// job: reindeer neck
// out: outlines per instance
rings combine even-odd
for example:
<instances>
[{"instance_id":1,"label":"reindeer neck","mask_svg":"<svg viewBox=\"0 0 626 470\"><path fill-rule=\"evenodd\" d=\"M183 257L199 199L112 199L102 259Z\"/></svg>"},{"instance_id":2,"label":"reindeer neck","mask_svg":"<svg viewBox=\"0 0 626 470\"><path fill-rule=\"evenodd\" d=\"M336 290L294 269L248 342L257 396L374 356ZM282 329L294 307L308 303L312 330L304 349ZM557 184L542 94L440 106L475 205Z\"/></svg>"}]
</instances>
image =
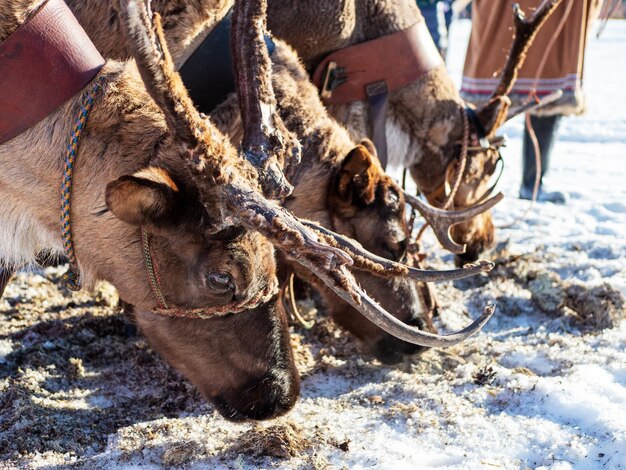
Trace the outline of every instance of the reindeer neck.
<instances>
[{"instance_id":1,"label":"reindeer neck","mask_svg":"<svg viewBox=\"0 0 626 470\"><path fill-rule=\"evenodd\" d=\"M291 197L284 204L299 217L315 220L327 227L331 227L331 217L327 199L329 187L343 160L354 146L345 129L325 115L305 128L295 131L292 123L286 123L289 130L296 133L304 143L301 163L292 165L284 171L295 188Z\"/></svg>"},{"instance_id":2,"label":"reindeer neck","mask_svg":"<svg viewBox=\"0 0 626 470\"><path fill-rule=\"evenodd\" d=\"M87 286L97 279L108 279L128 262L120 259L119 244L139 240L139 231L118 220L106 210L105 199L106 184L122 175L137 171L154 155L165 134L163 118L147 94L133 63L108 62L98 76L105 77L105 92L97 98L79 142L73 178L71 202L71 223L74 245L81 271ZM47 248L62 253L60 199L64 160L73 125L81 106L82 91L56 111L25 132L0 147L0 260L18 265L33 261L38 252ZM142 262L140 244L137 244L137 264Z\"/></svg>"},{"instance_id":3,"label":"reindeer neck","mask_svg":"<svg viewBox=\"0 0 626 470\"><path fill-rule=\"evenodd\" d=\"M285 204L299 217L311 218L329 226L330 220L326 199L328 185L341 162L354 146L346 129L331 118L319 98L317 90L310 82L307 74L299 62L297 55L283 42L277 39L275 51L272 56L273 66L273 84L280 115L287 129L296 135L302 144L303 153L300 164L292 164L285 169L285 173L295 188L294 192Z\"/></svg>"},{"instance_id":4,"label":"reindeer neck","mask_svg":"<svg viewBox=\"0 0 626 470\"><path fill-rule=\"evenodd\" d=\"M419 11L414 0L402 0L398 1L380 0L356 0L356 26L350 43L355 44L374 39L401 31L408 28L422 19L421 13Z\"/></svg>"}]
</instances>

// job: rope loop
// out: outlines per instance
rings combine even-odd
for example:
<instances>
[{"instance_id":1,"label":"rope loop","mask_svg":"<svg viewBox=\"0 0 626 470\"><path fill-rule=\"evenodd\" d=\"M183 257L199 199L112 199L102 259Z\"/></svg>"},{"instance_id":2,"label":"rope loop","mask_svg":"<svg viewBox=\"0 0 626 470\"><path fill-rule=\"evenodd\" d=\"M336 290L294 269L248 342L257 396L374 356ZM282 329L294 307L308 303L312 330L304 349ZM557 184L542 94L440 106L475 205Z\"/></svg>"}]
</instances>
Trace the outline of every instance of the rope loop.
<instances>
[{"instance_id":1,"label":"rope loop","mask_svg":"<svg viewBox=\"0 0 626 470\"><path fill-rule=\"evenodd\" d=\"M63 177L61 188L61 232L64 252L68 260L69 266L68 270L62 277L70 290L77 291L81 289L82 283L79 272L78 264L73 245L71 227L71 197L73 173L81 135L85 128L88 120L89 114L98 95L103 89L105 78L101 75L83 95L81 101L81 107L72 129L67 148L64 162Z\"/></svg>"}]
</instances>

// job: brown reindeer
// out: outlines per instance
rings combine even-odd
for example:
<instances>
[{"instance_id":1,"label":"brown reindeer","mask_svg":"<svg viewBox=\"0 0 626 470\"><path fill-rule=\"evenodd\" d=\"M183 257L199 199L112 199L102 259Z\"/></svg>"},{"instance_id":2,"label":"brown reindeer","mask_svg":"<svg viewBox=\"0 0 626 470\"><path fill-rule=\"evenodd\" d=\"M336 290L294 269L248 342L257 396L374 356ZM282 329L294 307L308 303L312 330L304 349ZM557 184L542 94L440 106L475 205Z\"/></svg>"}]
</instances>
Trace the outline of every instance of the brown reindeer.
<instances>
[{"instance_id":1,"label":"brown reindeer","mask_svg":"<svg viewBox=\"0 0 626 470\"><path fill-rule=\"evenodd\" d=\"M356 145L345 129L329 116L319 99L317 92L293 50L282 41L275 41L276 48L272 55L273 85L278 104L278 111L288 129L298 136L302 144L302 162L289 164L284 170L295 189L283 205L299 217L317 221L323 226L359 241L365 249L385 258L398 261L405 258L408 243L403 194L397 184L385 174L376 156L376 150L368 139ZM327 309L335 320L360 339L382 361L390 363L401 359L403 354L411 354L423 348L398 340L367 321L353 308L339 298L313 275L293 264L289 264L299 275L315 285L323 295ZM410 279L383 279L365 271L354 275L361 286L398 319L426 331L436 332L415 285ZM236 142L241 138L241 123L236 96L231 96L211 114L211 119Z\"/></svg>"},{"instance_id":2,"label":"brown reindeer","mask_svg":"<svg viewBox=\"0 0 626 470\"><path fill-rule=\"evenodd\" d=\"M524 33L516 35L522 40L521 47L513 46L502 76L502 82L487 105L476 111L477 123L469 119L464 110L464 105L442 61L430 71L408 85L389 92L384 132L391 165L408 168L420 191L432 204L442 207L449 197L446 185L453 187L458 177L460 181L451 201L453 207L461 208L470 207L483 199L490 189L489 182L497 167L500 156L496 144L479 144L480 136L490 141L506 119L510 101L506 95L515 70L520 67L529 45L537 30L561 0L547 0L533 21L527 22ZM424 21L414 0L348 0L340 2L329 0L313 2L286 0L268 0L268 22L270 30L294 47L312 74L329 53L406 30ZM453 227L453 238L459 243L468 245L465 253L456 256L457 265L474 260L485 250L493 246L495 231L490 212L486 212L471 220ZM347 104L330 104L328 110L336 119L345 124L353 136L372 135L373 127L367 101L360 100ZM371 57L372 61L397 60L392 52L382 50L382 56ZM471 147L466 164L460 164L463 145ZM419 37L422 42L432 43L431 37L427 34ZM464 128L469 125L468 141L464 143ZM424 49L434 48L434 44L423 44ZM457 175L459 165L463 174Z\"/></svg>"},{"instance_id":3,"label":"brown reindeer","mask_svg":"<svg viewBox=\"0 0 626 470\"><path fill-rule=\"evenodd\" d=\"M289 164L286 169L290 182L295 185L295 191L284 203L297 216L317 221L324 226L356 239L369 251L392 260L403 259L407 246L407 230L404 215L404 199L400 188L383 172L370 141L357 145L351 140L344 128L328 116L295 53L281 41L277 41L271 58L273 66L273 86L277 96L278 111L287 128L300 139L303 149L303 161L301 165ZM164 17L168 42L179 57L189 57L188 50L198 43L196 36L212 29L225 13L224 3L217 3L212 0L187 0L183 2L154 2L154 6ZM314 276L306 275L306 270L298 269L299 274L306 277L322 290L329 310L335 319L362 340L378 357L387 362L399 359L403 353L411 353L422 349L400 341L363 319L356 310L338 298ZM404 322L432 332L436 332L413 281L406 279L382 279L371 274L359 273L356 280L387 310ZM102 22L94 21L93 16L112 18L108 24L115 30L117 14L110 2L108 10L100 10L106 2L100 2L93 8L85 1L70 1L69 5L87 28L105 56L126 57L131 49L120 40L112 41L113 31L103 31ZM236 95L232 97L211 115L212 120L236 142L241 141L243 131ZM192 44L185 50L179 44Z\"/></svg>"}]
</instances>

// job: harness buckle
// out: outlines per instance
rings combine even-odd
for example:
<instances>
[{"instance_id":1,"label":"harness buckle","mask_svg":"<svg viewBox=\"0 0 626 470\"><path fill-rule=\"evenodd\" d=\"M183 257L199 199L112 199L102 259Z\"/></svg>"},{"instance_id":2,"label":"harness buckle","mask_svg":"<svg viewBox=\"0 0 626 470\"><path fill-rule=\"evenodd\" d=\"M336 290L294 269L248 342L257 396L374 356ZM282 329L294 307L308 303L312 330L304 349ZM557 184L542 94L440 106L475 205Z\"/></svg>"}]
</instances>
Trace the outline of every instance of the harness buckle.
<instances>
[{"instance_id":1,"label":"harness buckle","mask_svg":"<svg viewBox=\"0 0 626 470\"><path fill-rule=\"evenodd\" d=\"M323 77L321 91L320 95L322 99L328 100L332 95L334 89L348 80L345 69L344 67L338 67L337 63L331 60L327 65L322 76Z\"/></svg>"}]
</instances>

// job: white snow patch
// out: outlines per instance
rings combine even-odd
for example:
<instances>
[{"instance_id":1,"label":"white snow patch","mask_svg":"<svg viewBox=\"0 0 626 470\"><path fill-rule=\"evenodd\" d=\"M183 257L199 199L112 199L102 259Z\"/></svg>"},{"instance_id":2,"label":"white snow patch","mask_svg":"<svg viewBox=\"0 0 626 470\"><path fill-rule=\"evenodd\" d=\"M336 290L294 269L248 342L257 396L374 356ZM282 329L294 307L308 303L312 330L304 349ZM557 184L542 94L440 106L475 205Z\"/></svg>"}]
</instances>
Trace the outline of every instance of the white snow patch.
<instances>
[{"instance_id":1,"label":"white snow patch","mask_svg":"<svg viewBox=\"0 0 626 470\"><path fill-rule=\"evenodd\" d=\"M5 363L6 361L6 356L8 356L13 350L13 345L12 341L5 339L0 339L0 363Z\"/></svg>"}]
</instances>

